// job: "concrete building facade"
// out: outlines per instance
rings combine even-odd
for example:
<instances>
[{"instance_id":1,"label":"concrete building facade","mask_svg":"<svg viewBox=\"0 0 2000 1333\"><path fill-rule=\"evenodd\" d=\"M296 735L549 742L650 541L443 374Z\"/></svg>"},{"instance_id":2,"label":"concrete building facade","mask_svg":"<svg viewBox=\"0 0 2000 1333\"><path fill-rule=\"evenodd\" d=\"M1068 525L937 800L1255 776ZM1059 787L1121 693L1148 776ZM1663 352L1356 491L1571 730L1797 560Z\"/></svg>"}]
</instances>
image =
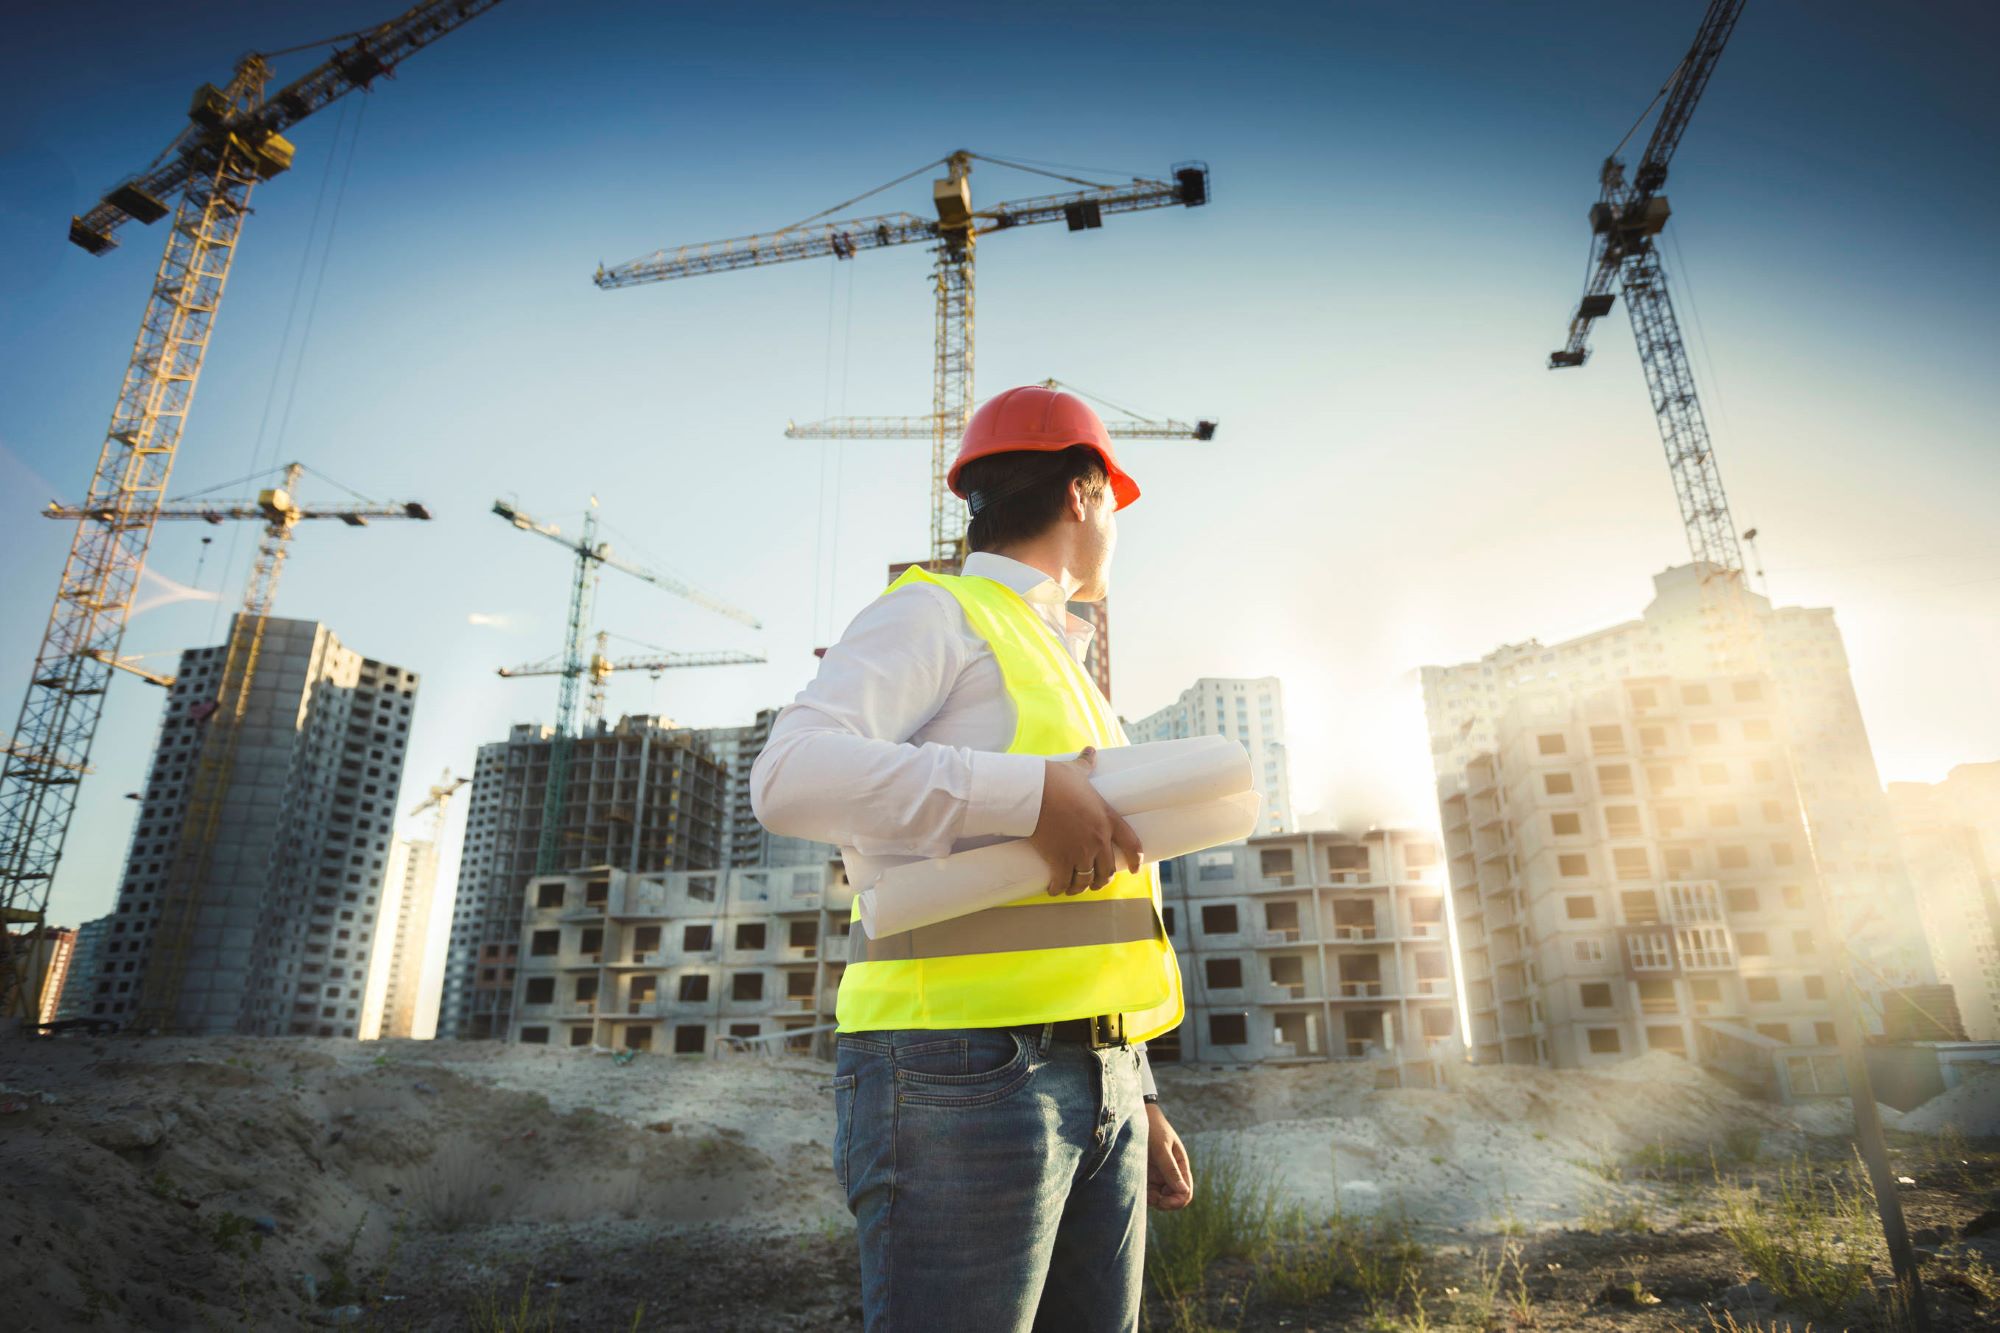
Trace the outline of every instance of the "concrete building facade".
<instances>
[{"instance_id":1,"label":"concrete building facade","mask_svg":"<svg viewBox=\"0 0 2000 1333\"><path fill-rule=\"evenodd\" d=\"M1173 703L1125 725L1130 741L1140 743L1212 735L1238 740L1250 756L1254 786L1264 801L1260 834L1288 833L1293 825L1282 689L1275 676L1254 679L1200 678Z\"/></svg>"},{"instance_id":2,"label":"concrete building facade","mask_svg":"<svg viewBox=\"0 0 2000 1333\"><path fill-rule=\"evenodd\" d=\"M371 979L370 1001L364 1012L361 1039L370 1040L379 1038L402 1039L415 1037L418 1026L418 998L424 983L423 973L435 901L438 849L430 839L396 839L392 845L389 871L384 884L376 951L370 973L380 972L379 988Z\"/></svg>"},{"instance_id":3,"label":"concrete building facade","mask_svg":"<svg viewBox=\"0 0 2000 1333\"><path fill-rule=\"evenodd\" d=\"M1940 980L1952 987L1966 1036L1973 1041L2000 1041L2000 762L1956 766L1942 783L1890 783L1887 789L1905 859L1916 887L1920 914L1937 963Z\"/></svg>"},{"instance_id":4,"label":"concrete building facade","mask_svg":"<svg viewBox=\"0 0 2000 1333\"><path fill-rule=\"evenodd\" d=\"M1828 608L1772 607L1767 598L1753 594L1748 599L1776 690L1774 724L1785 724L1834 922L1860 964L1865 988L1881 992L1937 980L1853 686L1839 628ZM1474 662L1421 670L1434 768L1441 782L1457 782L1478 756L1497 750L1499 722L1518 693L1553 688L1584 691L1643 676L1695 681L1730 672L1724 613L1703 586L1704 567L1692 564L1669 569L1654 577L1654 596L1639 619L1552 645L1533 640L1501 647Z\"/></svg>"},{"instance_id":5,"label":"concrete building facade","mask_svg":"<svg viewBox=\"0 0 2000 1333\"><path fill-rule=\"evenodd\" d=\"M91 1016L91 998L105 940L113 919L108 915L84 922L77 930L66 983L55 1015L56 1019L71 1019Z\"/></svg>"},{"instance_id":6,"label":"concrete building facade","mask_svg":"<svg viewBox=\"0 0 2000 1333\"><path fill-rule=\"evenodd\" d=\"M1470 1049L1476 1062L1588 1067L1660 1048L1762 1083L1807 1090L1834 1061L1830 993L1837 983L1838 950L1821 935L1803 819L1786 771L1778 714L1767 678L1634 676L1598 686L1519 685L1491 723L1493 746L1439 779L1440 805L1468 1004Z\"/></svg>"},{"instance_id":7,"label":"concrete building facade","mask_svg":"<svg viewBox=\"0 0 2000 1333\"><path fill-rule=\"evenodd\" d=\"M1439 1080L1442 1061L1462 1057L1443 856L1433 836L1412 830L1378 830L1358 835L1312 832L1271 835L1169 861L1160 867L1165 922L1180 962L1187 1013L1179 1030L1150 1044L1153 1060L1233 1063L1261 1061L1358 1061L1374 1066L1380 1086L1428 1086Z\"/></svg>"},{"instance_id":8,"label":"concrete building facade","mask_svg":"<svg viewBox=\"0 0 2000 1333\"><path fill-rule=\"evenodd\" d=\"M184 956L174 1028L185 1033L356 1036L418 682L416 673L356 654L317 622L269 618L198 909ZM160 914L227 649L219 646L184 652L171 690L118 897L91 990L89 1015L127 1020L134 1014Z\"/></svg>"},{"instance_id":9,"label":"concrete building facade","mask_svg":"<svg viewBox=\"0 0 2000 1333\"><path fill-rule=\"evenodd\" d=\"M742 726L699 729L696 734L727 772L721 842L723 867L748 868L820 864L838 855L838 849L829 844L773 834L756 819L750 796L750 770L768 742L772 725L780 709L761 709L752 723Z\"/></svg>"},{"instance_id":10,"label":"concrete building facade","mask_svg":"<svg viewBox=\"0 0 2000 1333\"><path fill-rule=\"evenodd\" d=\"M651 716L634 715L575 739L557 849L557 869L578 871L607 864L630 874L715 867L721 861L726 772L696 735ZM437 1029L439 1037L502 1039L509 1032L527 884L536 869L551 745L548 727L517 724L506 741L480 747L474 768Z\"/></svg>"},{"instance_id":11,"label":"concrete building facade","mask_svg":"<svg viewBox=\"0 0 2000 1333\"><path fill-rule=\"evenodd\" d=\"M846 950L851 894L838 861L809 866L632 874L606 867L530 880L520 925L520 956L509 1036L516 1041L584 1049L641 1050L696 1056L755 1046L826 1052Z\"/></svg>"}]
</instances>

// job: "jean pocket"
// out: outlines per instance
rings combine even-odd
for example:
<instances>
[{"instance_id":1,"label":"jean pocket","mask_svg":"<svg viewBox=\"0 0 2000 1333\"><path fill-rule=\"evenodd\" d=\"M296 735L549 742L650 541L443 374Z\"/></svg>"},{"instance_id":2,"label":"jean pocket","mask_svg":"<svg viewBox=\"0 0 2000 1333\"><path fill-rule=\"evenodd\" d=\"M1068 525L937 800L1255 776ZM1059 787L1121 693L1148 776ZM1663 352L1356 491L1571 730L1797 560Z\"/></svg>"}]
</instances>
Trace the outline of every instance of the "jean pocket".
<instances>
[{"instance_id":1,"label":"jean pocket","mask_svg":"<svg viewBox=\"0 0 2000 1333\"><path fill-rule=\"evenodd\" d=\"M1016 1032L992 1032L993 1042L973 1042L974 1050L968 1054L968 1068L974 1072L947 1074L899 1067L894 1071L899 1101L907 1104L953 1107L968 1107L992 1104L1016 1093L1032 1079L1035 1067L1031 1057L1034 1047Z\"/></svg>"},{"instance_id":2,"label":"jean pocket","mask_svg":"<svg viewBox=\"0 0 2000 1333\"><path fill-rule=\"evenodd\" d=\"M837 1183L843 1191L848 1186L848 1146L851 1135L852 1113L857 1080L853 1075L835 1077L832 1082L835 1104L835 1123L832 1147L832 1162Z\"/></svg>"}]
</instances>

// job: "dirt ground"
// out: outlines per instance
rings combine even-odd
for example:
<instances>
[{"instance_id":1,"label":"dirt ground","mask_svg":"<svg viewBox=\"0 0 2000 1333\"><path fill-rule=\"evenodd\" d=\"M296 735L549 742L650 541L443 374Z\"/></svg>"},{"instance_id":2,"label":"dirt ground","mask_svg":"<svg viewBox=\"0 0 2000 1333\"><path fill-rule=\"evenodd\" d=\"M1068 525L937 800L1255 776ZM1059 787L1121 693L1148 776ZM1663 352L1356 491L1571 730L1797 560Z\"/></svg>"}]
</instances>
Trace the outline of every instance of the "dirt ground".
<instances>
[{"instance_id":1,"label":"dirt ground","mask_svg":"<svg viewBox=\"0 0 2000 1333\"><path fill-rule=\"evenodd\" d=\"M826 1165L831 1113L827 1065L797 1057L631 1060L492 1044L108 1038L13 1044L0 1053L0 1277L10 1329L790 1329L860 1326L851 1225ZM1839 1104L1787 1110L1753 1101L1663 1055L1603 1075L1465 1068L1446 1089L1379 1092L1352 1066L1162 1070L1162 1096L1198 1159L1228 1159L1275 1185L1274 1201L1307 1228L1270 1253L1223 1255L1176 1301L1153 1295L1147 1321L1154 1328L1704 1328L1709 1316L1785 1317L1722 1226L1722 1197L1740 1184L1772 1188L1781 1165L1814 1156L1831 1171L1845 1161ZM1992 1128L2000 1078L1914 1114L1927 1133L1897 1135L1904 1199L1933 1273L1938 1328L1991 1327L1967 1312L2000 1306L2000 1141L1965 1137L1960 1127ZM1330 1219L1396 1221L1399 1287L1312 1269Z\"/></svg>"}]
</instances>

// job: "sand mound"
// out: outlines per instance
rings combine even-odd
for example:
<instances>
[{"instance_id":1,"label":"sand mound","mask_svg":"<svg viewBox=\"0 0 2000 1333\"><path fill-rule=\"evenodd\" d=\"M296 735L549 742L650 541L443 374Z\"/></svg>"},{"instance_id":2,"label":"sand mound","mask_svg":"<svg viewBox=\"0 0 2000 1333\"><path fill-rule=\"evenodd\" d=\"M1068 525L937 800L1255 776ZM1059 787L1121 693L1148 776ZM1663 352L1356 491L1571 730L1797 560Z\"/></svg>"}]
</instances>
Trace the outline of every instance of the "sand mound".
<instances>
[{"instance_id":1,"label":"sand mound","mask_svg":"<svg viewBox=\"0 0 2000 1333\"><path fill-rule=\"evenodd\" d=\"M1898 1127L1913 1132L1936 1134L1949 1129L1971 1137L2000 1137L2000 1070L1988 1070L1968 1077L1958 1085L1904 1114Z\"/></svg>"},{"instance_id":2,"label":"sand mound","mask_svg":"<svg viewBox=\"0 0 2000 1333\"><path fill-rule=\"evenodd\" d=\"M22 1329L66 1329L97 1319L112 1327L297 1326L353 1303L390 1248L428 1235L625 1220L663 1230L726 1222L797 1228L839 1209L827 1163L826 1068L799 1060L689 1062L653 1057L619 1067L608 1059L479 1045L230 1039L189 1041L121 1039L35 1043L0 1076L16 1109L0 1120L0 1244L6 1244L12 1314L29 1313Z\"/></svg>"},{"instance_id":3,"label":"sand mound","mask_svg":"<svg viewBox=\"0 0 2000 1333\"><path fill-rule=\"evenodd\" d=\"M1341 1065L1168 1070L1160 1075L1163 1102L1194 1151L1235 1151L1309 1212L1399 1210L1422 1225L1481 1230L1512 1220L1532 1224L1573 1220L1617 1192L1620 1169L1650 1151L1706 1160L1712 1145L1719 1157L1770 1138L1774 1148L1797 1128L1783 1109L1751 1101L1683 1060L1657 1052L1597 1074L1505 1066L1456 1068L1445 1089L1374 1090L1366 1067Z\"/></svg>"}]
</instances>

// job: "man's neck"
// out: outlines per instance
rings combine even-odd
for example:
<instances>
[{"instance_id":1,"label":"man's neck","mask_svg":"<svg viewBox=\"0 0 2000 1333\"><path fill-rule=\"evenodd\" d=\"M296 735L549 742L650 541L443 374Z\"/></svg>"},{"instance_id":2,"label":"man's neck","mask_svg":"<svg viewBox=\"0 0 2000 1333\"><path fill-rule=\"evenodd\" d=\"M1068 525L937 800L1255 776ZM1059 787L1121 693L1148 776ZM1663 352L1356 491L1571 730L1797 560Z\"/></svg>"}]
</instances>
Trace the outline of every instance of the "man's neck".
<instances>
[{"instance_id":1,"label":"man's neck","mask_svg":"<svg viewBox=\"0 0 2000 1333\"><path fill-rule=\"evenodd\" d=\"M1067 600L1073 599L1082 582L1071 573L1066 551L1054 542L1031 542L992 550L990 554L1012 560L1035 569L1060 585Z\"/></svg>"}]
</instances>

